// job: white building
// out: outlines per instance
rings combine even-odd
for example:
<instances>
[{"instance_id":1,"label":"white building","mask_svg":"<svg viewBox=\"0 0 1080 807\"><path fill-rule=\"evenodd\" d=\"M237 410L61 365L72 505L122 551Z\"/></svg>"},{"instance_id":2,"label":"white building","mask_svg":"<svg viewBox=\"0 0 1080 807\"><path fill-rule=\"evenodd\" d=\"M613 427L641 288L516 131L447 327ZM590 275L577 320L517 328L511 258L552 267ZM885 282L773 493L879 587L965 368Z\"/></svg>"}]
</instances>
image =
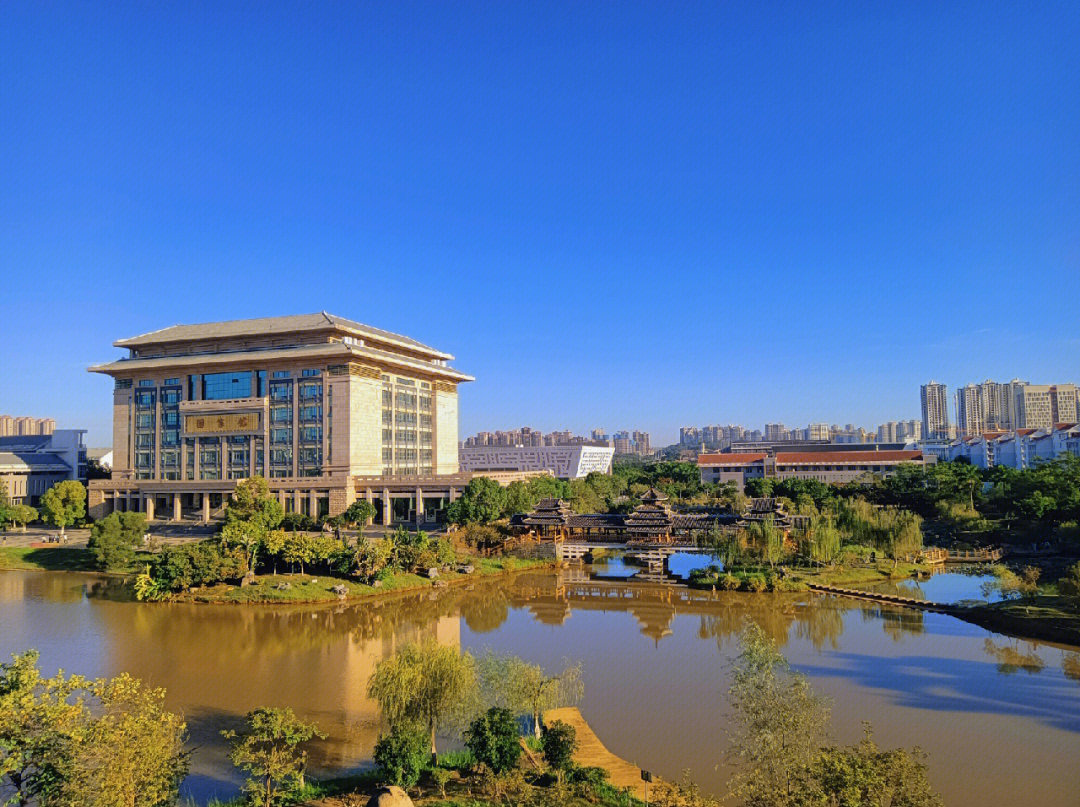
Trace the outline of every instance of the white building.
<instances>
[{"instance_id":1,"label":"white building","mask_svg":"<svg viewBox=\"0 0 1080 807\"><path fill-rule=\"evenodd\" d=\"M546 471L561 479L571 479L582 478L593 472L610 473L616 448L611 446L567 445L563 446L463 446L459 448L459 463L461 470L480 473L502 471Z\"/></svg>"},{"instance_id":2,"label":"white building","mask_svg":"<svg viewBox=\"0 0 1080 807\"><path fill-rule=\"evenodd\" d=\"M920 392L923 427L923 436L927 439L940 439L947 438L949 433L948 398L946 385L933 381L921 386Z\"/></svg>"}]
</instances>

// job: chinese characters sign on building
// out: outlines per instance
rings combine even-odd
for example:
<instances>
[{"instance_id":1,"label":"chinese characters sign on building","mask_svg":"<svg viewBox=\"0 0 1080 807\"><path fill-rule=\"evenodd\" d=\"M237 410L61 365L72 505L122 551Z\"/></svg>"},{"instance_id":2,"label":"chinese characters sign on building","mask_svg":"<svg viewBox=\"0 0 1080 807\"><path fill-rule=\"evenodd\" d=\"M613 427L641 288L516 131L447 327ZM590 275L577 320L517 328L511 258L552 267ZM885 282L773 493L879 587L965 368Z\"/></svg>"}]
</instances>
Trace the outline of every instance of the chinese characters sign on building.
<instances>
[{"instance_id":1,"label":"chinese characters sign on building","mask_svg":"<svg viewBox=\"0 0 1080 807\"><path fill-rule=\"evenodd\" d=\"M217 434L261 431L261 413L199 414L190 414L185 416L184 432L188 434Z\"/></svg>"}]
</instances>

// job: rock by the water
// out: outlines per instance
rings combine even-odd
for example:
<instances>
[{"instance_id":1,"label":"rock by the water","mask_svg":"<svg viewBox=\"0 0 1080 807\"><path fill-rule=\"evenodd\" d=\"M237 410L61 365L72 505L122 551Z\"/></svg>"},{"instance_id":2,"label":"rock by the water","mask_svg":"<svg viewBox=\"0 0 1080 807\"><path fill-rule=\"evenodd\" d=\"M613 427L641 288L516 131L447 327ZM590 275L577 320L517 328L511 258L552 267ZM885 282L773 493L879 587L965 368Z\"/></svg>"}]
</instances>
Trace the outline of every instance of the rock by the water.
<instances>
[{"instance_id":1,"label":"rock by the water","mask_svg":"<svg viewBox=\"0 0 1080 807\"><path fill-rule=\"evenodd\" d=\"M371 584L373 588L378 588L382 587L382 580L377 579Z\"/></svg>"},{"instance_id":2,"label":"rock by the water","mask_svg":"<svg viewBox=\"0 0 1080 807\"><path fill-rule=\"evenodd\" d=\"M395 786L387 786L379 789L370 799L367 804L367 807L413 807L413 802L406 792L399 787Z\"/></svg>"},{"instance_id":3,"label":"rock by the water","mask_svg":"<svg viewBox=\"0 0 1080 807\"><path fill-rule=\"evenodd\" d=\"M290 590L292 587L291 583L287 582L288 581L279 582L276 586L276 590L283 591Z\"/></svg>"},{"instance_id":4,"label":"rock by the water","mask_svg":"<svg viewBox=\"0 0 1080 807\"><path fill-rule=\"evenodd\" d=\"M475 570L474 566L470 564L459 566L458 570L460 573L468 575L468 574L472 574Z\"/></svg>"},{"instance_id":5,"label":"rock by the water","mask_svg":"<svg viewBox=\"0 0 1080 807\"><path fill-rule=\"evenodd\" d=\"M435 580L432 584L434 588L439 588L448 587L449 584L444 580Z\"/></svg>"},{"instance_id":6,"label":"rock by the water","mask_svg":"<svg viewBox=\"0 0 1080 807\"><path fill-rule=\"evenodd\" d=\"M348 593L348 589L345 585L341 584L337 584L331 587L331 591L340 597L345 597Z\"/></svg>"},{"instance_id":7,"label":"rock by the water","mask_svg":"<svg viewBox=\"0 0 1080 807\"><path fill-rule=\"evenodd\" d=\"M426 569L424 573L427 578L432 579L437 578L439 574L439 570L435 566L430 568Z\"/></svg>"},{"instance_id":8,"label":"rock by the water","mask_svg":"<svg viewBox=\"0 0 1080 807\"><path fill-rule=\"evenodd\" d=\"M255 574L253 570L249 570L242 578L240 582L240 586L245 587L254 584L256 579Z\"/></svg>"}]
</instances>

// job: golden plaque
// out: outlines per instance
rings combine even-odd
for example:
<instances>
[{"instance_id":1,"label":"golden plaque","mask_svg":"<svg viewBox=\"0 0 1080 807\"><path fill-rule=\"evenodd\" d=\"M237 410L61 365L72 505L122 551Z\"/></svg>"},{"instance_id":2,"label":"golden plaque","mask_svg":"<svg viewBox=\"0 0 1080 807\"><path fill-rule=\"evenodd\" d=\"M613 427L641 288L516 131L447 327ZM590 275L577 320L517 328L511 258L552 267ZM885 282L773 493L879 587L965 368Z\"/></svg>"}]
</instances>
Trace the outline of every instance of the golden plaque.
<instances>
[{"instance_id":1,"label":"golden plaque","mask_svg":"<svg viewBox=\"0 0 1080 807\"><path fill-rule=\"evenodd\" d=\"M184 432L188 434L215 434L249 432L256 432L261 431L261 413L234 413L203 415L186 415Z\"/></svg>"}]
</instances>

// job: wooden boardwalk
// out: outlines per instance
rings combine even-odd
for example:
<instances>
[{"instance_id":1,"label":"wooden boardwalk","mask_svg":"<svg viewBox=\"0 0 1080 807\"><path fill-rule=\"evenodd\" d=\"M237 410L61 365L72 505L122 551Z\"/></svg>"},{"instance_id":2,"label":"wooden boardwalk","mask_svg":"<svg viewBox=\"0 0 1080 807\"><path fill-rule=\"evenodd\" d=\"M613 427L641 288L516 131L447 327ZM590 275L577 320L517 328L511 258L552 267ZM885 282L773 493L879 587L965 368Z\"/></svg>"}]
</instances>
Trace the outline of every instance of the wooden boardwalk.
<instances>
[{"instance_id":1,"label":"wooden boardwalk","mask_svg":"<svg viewBox=\"0 0 1080 807\"><path fill-rule=\"evenodd\" d=\"M914 608L921 610L943 613L953 613L958 609L953 605L889 594L817 584L809 584L809 588L812 592L842 596Z\"/></svg>"},{"instance_id":2,"label":"wooden boardwalk","mask_svg":"<svg viewBox=\"0 0 1080 807\"><path fill-rule=\"evenodd\" d=\"M617 788L629 788L632 795L639 799L645 799L644 784L641 778L641 768L615 755L605 747L585 720L577 707L565 707L546 711L543 715L544 724L548 725L557 720L572 726L575 730L578 747L574 755L574 762L580 766L591 766L603 768L609 772L611 784Z\"/></svg>"}]
</instances>

